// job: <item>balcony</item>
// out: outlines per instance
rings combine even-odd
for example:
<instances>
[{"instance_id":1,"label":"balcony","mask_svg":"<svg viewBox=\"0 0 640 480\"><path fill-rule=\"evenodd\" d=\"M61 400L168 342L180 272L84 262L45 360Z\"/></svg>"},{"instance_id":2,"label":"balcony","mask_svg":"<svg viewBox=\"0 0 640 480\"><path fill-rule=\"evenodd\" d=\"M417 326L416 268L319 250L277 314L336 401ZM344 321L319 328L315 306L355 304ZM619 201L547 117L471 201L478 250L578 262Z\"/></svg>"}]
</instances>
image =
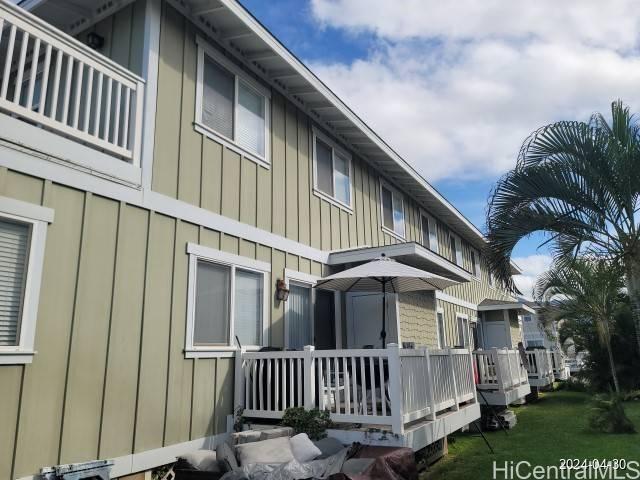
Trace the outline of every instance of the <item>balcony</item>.
<instances>
[{"instance_id":1,"label":"balcony","mask_svg":"<svg viewBox=\"0 0 640 480\"><path fill-rule=\"evenodd\" d=\"M530 385L536 387L544 387L550 385L552 385L555 380L553 365L552 352L544 349L538 349L526 352L528 361L527 371Z\"/></svg>"},{"instance_id":2,"label":"balcony","mask_svg":"<svg viewBox=\"0 0 640 480\"><path fill-rule=\"evenodd\" d=\"M528 374L518 350L500 349L495 348L491 350L473 352L478 379L477 388L479 392L479 401L488 405L505 406L522 399L531 392L528 378Z\"/></svg>"},{"instance_id":3,"label":"balcony","mask_svg":"<svg viewBox=\"0 0 640 480\"><path fill-rule=\"evenodd\" d=\"M10 129L34 143L37 136L41 151L47 154L48 132L93 149L97 155L89 155L87 168L100 170L100 165L92 165L91 161L108 155L109 161L129 164L138 169L140 162L144 84L143 80L124 68L38 18L4 0L0 0L0 109L2 113L3 137L15 143L25 143L11 137ZM19 120L22 126L11 125L11 120Z\"/></svg>"},{"instance_id":4,"label":"balcony","mask_svg":"<svg viewBox=\"0 0 640 480\"><path fill-rule=\"evenodd\" d=\"M328 410L336 427L331 433L346 442L359 441L376 442L365 435L373 428L390 433L387 445L409 446L417 450L478 419L480 414L476 400L471 354L465 349L430 350L426 349L399 349L397 345L391 344L385 349L317 350L309 346L303 351L253 352L239 351L235 371L235 405L244 408L244 416L255 421L280 419L288 407Z\"/></svg>"},{"instance_id":5,"label":"balcony","mask_svg":"<svg viewBox=\"0 0 640 480\"><path fill-rule=\"evenodd\" d=\"M570 375L569 367L565 366L564 357L560 351L556 350L553 350L549 352L551 356L553 373L556 380L564 381L568 379Z\"/></svg>"}]
</instances>

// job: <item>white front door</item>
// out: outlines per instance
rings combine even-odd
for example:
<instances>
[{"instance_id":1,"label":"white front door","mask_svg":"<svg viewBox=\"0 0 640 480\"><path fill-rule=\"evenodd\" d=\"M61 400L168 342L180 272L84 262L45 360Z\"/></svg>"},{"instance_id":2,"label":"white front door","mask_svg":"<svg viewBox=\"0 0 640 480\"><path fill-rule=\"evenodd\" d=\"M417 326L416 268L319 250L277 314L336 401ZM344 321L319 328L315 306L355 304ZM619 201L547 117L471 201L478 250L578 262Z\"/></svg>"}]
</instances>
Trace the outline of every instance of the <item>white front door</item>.
<instances>
[{"instance_id":1,"label":"white front door","mask_svg":"<svg viewBox=\"0 0 640 480\"><path fill-rule=\"evenodd\" d=\"M380 335L382 328L382 294L366 293L348 293L346 298L347 310L347 348L362 348L366 345L372 345L376 348L382 348L382 341ZM396 306L396 295L387 293L386 344L398 342Z\"/></svg>"}]
</instances>

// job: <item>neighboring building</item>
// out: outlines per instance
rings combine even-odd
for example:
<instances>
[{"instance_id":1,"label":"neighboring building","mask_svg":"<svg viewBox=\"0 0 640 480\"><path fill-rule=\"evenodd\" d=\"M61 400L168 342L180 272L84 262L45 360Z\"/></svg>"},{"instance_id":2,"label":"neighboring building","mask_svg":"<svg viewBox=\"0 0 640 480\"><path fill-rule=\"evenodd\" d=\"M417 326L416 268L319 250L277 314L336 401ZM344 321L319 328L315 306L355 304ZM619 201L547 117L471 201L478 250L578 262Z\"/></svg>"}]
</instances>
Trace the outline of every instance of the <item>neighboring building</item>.
<instances>
[{"instance_id":1,"label":"neighboring building","mask_svg":"<svg viewBox=\"0 0 640 480\"><path fill-rule=\"evenodd\" d=\"M515 347L520 336L516 320L523 307L494 281L480 252L486 244L482 234L311 73L238 3L232 0L125 0L108 3L24 0L20 9L0 0L0 293L0 384L3 394L0 418L0 478L31 478L42 466L115 458L114 476L143 471L171 461L177 453L222 441L228 432L228 417L240 403L258 418L277 418L287 403L332 408L335 422L388 425L402 444L421 447L478 418L469 346ZM461 282L443 292L389 295L388 343L426 345L433 351L429 370L422 350L363 353L362 345L379 345L380 295L315 291L312 284L329 272L382 255ZM267 406L256 392L265 365L267 378L282 395ZM380 381L393 382L390 397L376 396L374 369L383 356L393 376L379 369ZM314 352L254 353L262 346L298 349L315 344ZM298 377L304 361L317 368L317 384ZM352 373L370 368L371 383ZM241 355L235 338L251 352ZM356 430L344 438L363 439ZM287 285L288 301L278 300Z\"/></svg>"},{"instance_id":2,"label":"neighboring building","mask_svg":"<svg viewBox=\"0 0 640 480\"><path fill-rule=\"evenodd\" d=\"M558 329L558 322L544 322L541 310L541 306L533 302L526 302L534 311L522 316L522 329L525 347L529 347L544 348L550 350L561 350L560 345Z\"/></svg>"}]
</instances>

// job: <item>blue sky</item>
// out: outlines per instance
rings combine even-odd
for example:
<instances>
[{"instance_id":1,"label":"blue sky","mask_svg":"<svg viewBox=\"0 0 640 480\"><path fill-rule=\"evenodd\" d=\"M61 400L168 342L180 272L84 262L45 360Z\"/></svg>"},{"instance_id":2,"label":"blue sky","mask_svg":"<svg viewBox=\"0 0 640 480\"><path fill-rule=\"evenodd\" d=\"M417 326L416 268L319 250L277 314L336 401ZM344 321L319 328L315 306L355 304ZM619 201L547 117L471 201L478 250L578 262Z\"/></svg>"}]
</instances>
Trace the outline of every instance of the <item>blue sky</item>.
<instances>
[{"instance_id":1,"label":"blue sky","mask_svg":"<svg viewBox=\"0 0 640 480\"><path fill-rule=\"evenodd\" d=\"M636 111L640 73L638 46L640 19L632 0L611 0L603 10L598 2L540 0L536 2L497 2L418 0L240 0L276 37L302 60L358 114L476 225L483 229L488 194L498 177L514 166L522 141L539 126L559 120L584 120L594 111L607 111L610 101L621 97ZM522 289L527 290L551 261L546 248L538 249L542 236L521 241L513 256L526 272L519 280Z\"/></svg>"}]
</instances>

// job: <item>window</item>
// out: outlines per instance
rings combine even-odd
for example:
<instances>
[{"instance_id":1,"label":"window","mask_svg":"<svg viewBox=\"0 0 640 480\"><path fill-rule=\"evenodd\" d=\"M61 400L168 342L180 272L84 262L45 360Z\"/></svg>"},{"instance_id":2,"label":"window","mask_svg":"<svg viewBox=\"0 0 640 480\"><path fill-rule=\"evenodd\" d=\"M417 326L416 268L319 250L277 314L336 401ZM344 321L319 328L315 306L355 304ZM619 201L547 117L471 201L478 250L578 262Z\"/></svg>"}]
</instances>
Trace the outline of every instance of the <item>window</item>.
<instances>
[{"instance_id":1,"label":"window","mask_svg":"<svg viewBox=\"0 0 640 480\"><path fill-rule=\"evenodd\" d=\"M0 306L0 364L20 364L31 363L34 352L35 330L46 239L46 227L53 219L53 210L0 196Z\"/></svg>"},{"instance_id":2,"label":"window","mask_svg":"<svg viewBox=\"0 0 640 480\"><path fill-rule=\"evenodd\" d=\"M451 233L450 232L449 237L450 258L452 262L462 267L463 263L462 249L461 242L460 238Z\"/></svg>"},{"instance_id":3,"label":"window","mask_svg":"<svg viewBox=\"0 0 640 480\"><path fill-rule=\"evenodd\" d=\"M458 346L463 347L469 347L469 324L468 317L460 314L456 315L457 326L458 340L457 338Z\"/></svg>"},{"instance_id":4,"label":"window","mask_svg":"<svg viewBox=\"0 0 640 480\"><path fill-rule=\"evenodd\" d=\"M262 165L269 166L269 91L250 78L238 67L198 37L198 76L196 98L196 129Z\"/></svg>"},{"instance_id":5,"label":"window","mask_svg":"<svg viewBox=\"0 0 640 480\"><path fill-rule=\"evenodd\" d=\"M423 213L421 221L422 235L422 242L424 246L437 253L438 251L438 247L437 230L436 223L434 218L428 215Z\"/></svg>"},{"instance_id":6,"label":"window","mask_svg":"<svg viewBox=\"0 0 640 480\"><path fill-rule=\"evenodd\" d=\"M206 352L227 351L235 349L238 343L243 347L256 348L263 344L267 310L266 304L267 272L271 270L269 264L189 243L187 250L190 255L190 263L187 343L185 350L188 357L207 356Z\"/></svg>"},{"instance_id":7,"label":"window","mask_svg":"<svg viewBox=\"0 0 640 480\"><path fill-rule=\"evenodd\" d=\"M531 316L529 315L525 315L524 317L523 315L523 320L526 322L530 322L531 320Z\"/></svg>"},{"instance_id":8,"label":"window","mask_svg":"<svg viewBox=\"0 0 640 480\"><path fill-rule=\"evenodd\" d=\"M493 287L494 285L494 279L492 273L489 271L487 272L488 276L488 282L490 287Z\"/></svg>"},{"instance_id":9,"label":"window","mask_svg":"<svg viewBox=\"0 0 640 480\"><path fill-rule=\"evenodd\" d=\"M446 341L446 336L444 320L444 314L441 310L437 312L437 322L438 344L438 348L446 348L447 344Z\"/></svg>"},{"instance_id":10,"label":"window","mask_svg":"<svg viewBox=\"0 0 640 480\"><path fill-rule=\"evenodd\" d=\"M314 192L326 199L335 203L341 207L345 207L350 210L351 206L352 187L351 186L351 156L340 148L327 137L314 128L313 143L314 175Z\"/></svg>"},{"instance_id":11,"label":"window","mask_svg":"<svg viewBox=\"0 0 640 480\"><path fill-rule=\"evenodd\" d=\"M403 198L401 194L394 189L385 184L381 184L381 199L383 223L383 228L387 230L390 233L403 239L405 236L405 224Z\"/></svg>"},{"instance_id":12,"label":"window","mask_svg":"<svg viewBox=\"0 0 640 480\"><path fill-rule=\"evenodd\" d=\"M471 263L472 273L475 277L479 277L480 273L479 253L475 250L471 249L470 253L471 255Z\"/></svg>"}]
</instances>

